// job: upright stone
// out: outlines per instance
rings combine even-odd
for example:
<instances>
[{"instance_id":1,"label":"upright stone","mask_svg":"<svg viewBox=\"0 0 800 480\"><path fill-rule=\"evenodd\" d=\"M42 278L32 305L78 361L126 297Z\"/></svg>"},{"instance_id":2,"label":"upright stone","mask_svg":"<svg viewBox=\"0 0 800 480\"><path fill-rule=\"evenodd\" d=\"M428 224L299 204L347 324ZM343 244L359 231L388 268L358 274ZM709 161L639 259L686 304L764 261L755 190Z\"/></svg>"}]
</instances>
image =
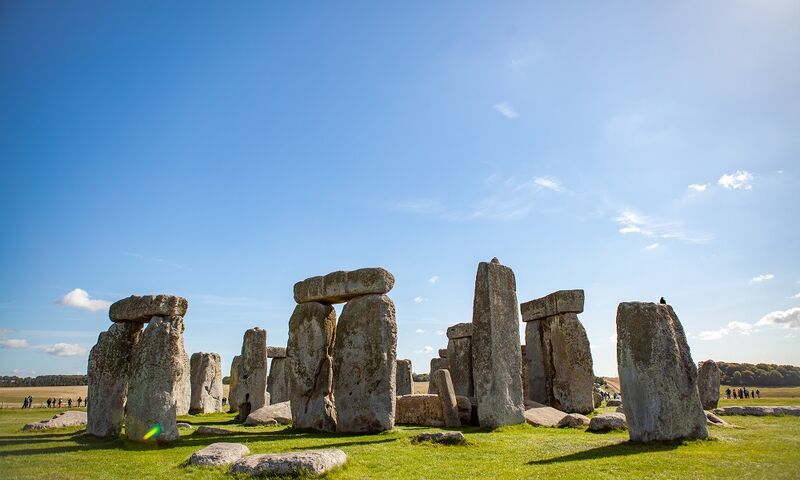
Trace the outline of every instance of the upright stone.
<instances>
[{"instance_id":1,"label":"upright stone","mask_svg":"<svg viewBox=\"0 0 800 480\"><path fill-rule=\"evenodd\" d=\"M475 395L478 403L478 418L481 426L493 428L497 426L524 423L524 414L521 380L521 358L519 345L519 306L517 302L515 278L513 271L494 258L490 263L480 262L476 277L473 311L472 353Z\"/></svg>"},{"instance_id":2,"label":"upright stone","mask_svg":"<svg viewBox=\"0 0 800 480\"><path fill-rule=\"evenodd\" d=\"M333 346L336 329L336 311L329 305L314 302L298 304L290 317L286 364L293 424L297 428L331 432L336 431L336 412L333 394Z\"/></svg>"},{"instance_id":3,"label":"upright stone","mask_svg":"<svg viewBox=\"0 0 800 480\"><path fill-rule=\"evenodd\" d=\"M297 303L318 302L327 304L342 303L357 297L372 294L386 294L392 289L395 280L392 274L383 268L366 268L352 271L339 271L330 273L324 276L311 277L294 285L294 298Z\"/></svg>"},{"instance_id":4,"label":"upright stone","mask_svg":"<svg viewBox=\"0 0 800 480\"><path fill-rule=\"evenodd\" d=\"M549 318L543 325L545 334L544 341L549 347L549 359L545 358L545 365L551 372L549 390L550 400L549 405L564 412L587 414L594 410L592 393L594 376L592 359L588 337L583 326L575 313L566 313Z\"/></svg>"},{"instance_id":5,"label":"upright stone","mask_svg":"<svg viewBox=\"0 0 800 480\"><path fill-rule=\"evenodd\" d=\"M268 368L267 359L267 331L257 327L246 330L244 335L238 372L237 385L238 419L243 422L251 412L269 404L269 399L266 388Z\"/></svg>"},{"instance_id":6,"label":"upright stone","mask_svg":"<svg viewBox=\"0 0 800 480\"><path fill-rule=\"evenodd\" d=\"M267 390L270 396L270 404L282 403L290 400L289 391L288 378L286 372L286 364L287 362L285 357L273 357L270 363L269 373L267 381Z\"/></svg>"},{"instance_id":7,"label":"upright stone","mask_svg":"<svg viewBox=\"0 0 800 480\"><path fill-rule=\"evenodd\" d=\"M88 418L87 433L101 438L118 438L124 418L124 409L127 396L132 363L132 351L139 339L143 328L142 323L113 323L106 332L100 333L97 343L90 352L88 364L88 397L92 399L87 412Z\"/></svg>"},{"instance_id":8,"label":"upright stone","mask_svg":"<svg viewBox=\"0 0 800 480\"><path fill-rule=\"evenodd\" d=\"M529 394L528 390L527 371L527 367L526 346L521 344L521 379L523 394L523 404L525 399L527 399Z\"/></svg>"},{"instance_id":9,"label":"upright stone","mask_svg":"<svg viewBox=\"0 0 800 480\"><path fill-rule=\"evenodd\" d=\"M676 314L670 306L639 302L620 303L617 312L617 357L621 387L624 397L624 407L631 440L643 442L706 438L708 434L705 415L700 400L697 387L697 368L692 359L683 328Z\"/></svg>"},{"instance_id":10,"label":"upright stone","mask_svg":"<svg viewBox=\"0 0 800 480\"><path fill-rule=\"evenodd\" d=\"M721 372L717 364L712 360L707 360L700 363L698 369L698 388L700 400L702 405L705 410L712 410L718 407L720 392Z\"/></svg>"},{"instance_id":11,"label":"upright stone","mask_svg":"<svg viewBox=\"0 0 800 480\"><path fill-rule=\"evenodd\" d=\"M176 424L177 401L176 392L180 392L188 370L189 358L185 351L183 338L184 324L182 317L153 317L132 351L132 371L129 386L125 422L127 438L136 441L143 441L146 433L155 425L160 426L161 430L154 440L160 442L169 442L178 440L179 436ZM90 405L98 400L92 396Z\"/></svg>"},{"instance_id":12,"label":"upright stone","mask_svg":"<svg viewBox=\"0 0 800 480\"><path fill-rule=\"evenodd\" d=\"M396 370L396 394L397 396L413 394L413 387L414 383L413 381L412 364L411 360L405 359L400 359L395 362L397 363Z\"/></svg>"},{"instance_id":13,"label":"upright stone","mask_svg":"<svg viewBox=\"0 0 800 480\"><path fill-rule=\"evenodd\" d=\"M446 358L432 358L430 362L428 394L438 394L437 386L433 379L435 371L442 369L449 369L449 360Z\"/></svg>"},{"instance_id":14,"label":"upright stone","mask_svg":"<svg viewBox=\"0 0 800 480\"><path fill-rule=\"evenodd\" d=\"M396 399L395 391L397 327L395 317L395 305L388 296L374 294L352 299L345 305L337 328L334 351L334 378L337 413L337 432L361 433L384 431L394 427Z\"/></svg>"},{"instance_id":15,"label":"upright stone","mask_svg":"<svg viewBox=\"0 0 800 480\"><path fill-rule=\"evenodd\" d=\"M448 340L448 351L449 369L451 378L456 395L470 397L474 397L474 388L472 366L472 341L470 336L464 336L466 337L452 338Z\"/></svg>"},{"instance_id":16,"label":"upright stone","mask_svg":"<svg viewBox=\"0 0 800 480\"><path fill-rule=\"evenodd\" d=\"M446 427L458 427L461 425L458 407L456 397L451 380L449 371L444 369L435 370L432 381L436 384L439 398L442 406L444 421Z\"/></svg>"},{"instance_id":17,"label":"upright stone","mask_svg":"<svg viewBox=\"0 0 800 480\"><path fill-rule=\"evenodd\" d=\"M551 364L550 357L549 344L545 344L543 340L544 334L543 330L545 322L544 320L526 321L525 333L526 339L526 351L528 394L526 398L543 405L549 405L551 398L551 377L548 373Z\"/></svg>"},{"instance_id":18,"label":"upright stone","mask_svg":"<svg viewBox=\"0 0 800 480\"><path fill-rule=\"evenodd\" d=\"M222 381L221 358L218 353L197 352L192 355L190 360L191 398L189 413L194 414L212 413L221 411L223 392Z\"/></svg>"},{"instance_id":19,"label":"upright stone","mask_svg":"<svg viewBox=\"0 0 800 480\"><path fill-rule=\"evenodd\" d=\"M238 370L241 359L241 355L235 355L231 364L228 399L229 409L229 413L237 413L239 404L238 399Z\"/></svg>"}]
</instances>

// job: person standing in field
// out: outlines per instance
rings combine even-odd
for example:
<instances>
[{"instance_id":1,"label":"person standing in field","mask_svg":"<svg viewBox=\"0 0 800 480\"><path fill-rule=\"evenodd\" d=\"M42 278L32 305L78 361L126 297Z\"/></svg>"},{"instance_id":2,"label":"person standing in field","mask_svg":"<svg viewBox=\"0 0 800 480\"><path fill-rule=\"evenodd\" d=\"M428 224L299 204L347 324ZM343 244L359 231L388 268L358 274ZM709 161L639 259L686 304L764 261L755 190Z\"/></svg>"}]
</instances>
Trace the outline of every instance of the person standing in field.
<instances>
[{"instance_id":1,"label":"person standing in field","mask_svg":"<svg viewBox=\"0 0 800 480\"><path fill-rule=\"evenodd\" d=\"M77 400L77 406L79 407L81 406L82 398L79 396Z\"/></svg>"}]
</instances>

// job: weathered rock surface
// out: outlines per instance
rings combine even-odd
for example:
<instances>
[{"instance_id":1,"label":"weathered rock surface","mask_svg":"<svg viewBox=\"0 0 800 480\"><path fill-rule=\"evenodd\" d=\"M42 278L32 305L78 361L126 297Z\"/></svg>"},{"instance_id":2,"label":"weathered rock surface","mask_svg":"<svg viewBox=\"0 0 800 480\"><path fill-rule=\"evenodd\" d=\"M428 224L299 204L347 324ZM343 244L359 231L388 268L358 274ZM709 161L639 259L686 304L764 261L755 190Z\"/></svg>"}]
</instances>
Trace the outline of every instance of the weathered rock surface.
<instances>
[{"instance_id":1,"label":"weathered rock surface","mask_svg":"<svg viewBox=\"0 0 800 480\"><path fill-rule=\"evenodd\" d=\"M429 380L428 389L428 394L434 394L438 393L436 384L433 380L433 375L437 370L442 369L449 369L449 360L446 358L432 358L430 362Z\"/></svg>"},{"instance_id":2,"label":"weathered rock surface","mask_svg":"<svg viewBox=\"0 0 800 480\"><path fill-rule=\"evenodd\" d=\"M427 442L449 445L456 445L465 443L465 438L462 432L456 431L450 431L446 432L432 432L434 433L427 432L416 435L413 439L414 443Z\"/></svg>"},{"instance_id":3,"label":"weathered rock surface","mask_svg":"<svg viewBox=\"0 0 800 480\"><path fill-rule=\"evenodd\" d=\"M201 426L196 429L195 434L198 435L231 435L237 433L237 432L231 430L215 427Z\"/></svg>"},{"instance_id":4,"label":"weathered rock surface","mask_svg":"<svg viewBox=\"0 0 800 480\"><path fill-rule=\"evenodd\" d=\"M360 296L375 294L379 295L388 293L392 289L395 280L392 274L383 268L366 268L352 271L339 271L330 273L324 276L312 277L294 284L294 298L298 304L308 302L318 302L328 304L343 303Z\"/></svg>"},{"instance_id":5,"label":"weathered rock surface","mask_svg":"<svg viewBox=\"0 0 800 480\"><path fill-rule=\"evenodd\" d=\"M551 427L556 427L567 415L566 413L551 407L543 405L537 405L537 406L524 410L524 417L526 422L532 426Z\"/></svg>"},{"instance_id":6,"label":"weathered rock surface","mask_svg":"<svg viewBox=\"0 0 800 480\"><path fill-rule=\"evenodd\" d=\"M444 422L446 427L457 427L461 425L457 402L450 375L448 370L444 369L440 369L435 372L432 381L436 382L438 394L442 407Z\"/></svg>"},{"instance_id":7,"label":"weathered rock surface","mask_svg":"<svg viewBox=\"0 0 800 480\"><path fill-rule=\"evenodd\" d=\"M336 313L332 306L319 303L311 302L297 305L289 321L289 334L286 364L293 423L295 428L332 432L336 430L336 412L333 395L333 345L336 327Z\"/></svg>"},{"instance_id":8,"label":"weathered rock surface","mask_svg":"<svg viewBox=\"0 0 800 480\"><path fill-rule=\"evenodd\" d=\"M593 403L595 408L598 408L602 406L603 398L603 397L599 392L595 391L593 393Z\"/></svg>"},{"instance_id":9,"label":"weathered rock surface","mask_svg":"<svg viewBox=\"0 0 800 480\"><path fill-rule=\"evenodd\" d=\"M450 339L448 342L448 367L456 395L460 395L470 397L474 396L474 387L472 367L472 357L471 336Z\"/></svg>"},{"instance_id":10,"label":"weathered rock surface","mask_svg":"<svg viewBox=\"0 0 800 480\"><path fill-rule=\"evenodd\" d=\"M395 420L395 391L397 329L394 303L387 295L369 295L353 299L344 306L337 328L334 351L334 389L336 397L337 419L337 431L355 433L377 432L393 428Z\"/></svg>"},{"instance_id":11,"label":"weathered rock surface","mask_svg":"<svg viewBox=\"0 0 800 480\"><path fill-rule=\"evenodd\" d=\"M786 415L791 416L800 416L800 406L729 406L731 407L716 408L713 412L718 415L738 415L761 416L782 416Z\"/></svg>"},{"instance_id":12,"label":"weathered rock surface","mask_svg":"<svg viewBox=\"0 0 800 480\"><path fill-rule=\"evenodd\" d=\"M576 314L568 313L548 318L542 322L538 322L542 327L542 340L545 352L544 365L550 405L565 412L586 414L594 410L592 393L594 377L593 364L588 336Z\"/></svg>"},{"instance_id":13,"label":"weathered rock surface","mask_svg":"<svg viewBox=\"0 0 800 480\"><path fill-rule=\"evenodd\" d=\"M238 398L238 372L241 356L238 355L233 358L231 365L230 374L229 393L228 398L229 412L234 413L238 412L238 407L239 403Z\"/></svg>"},{"instance_id":14,"label":"weathered rock surface","mask_svg":"<svg viewBox=\"0 0 800 480\"><path fill-rule=\"evenodd\" d=\"M188 386L189 358L185 351L183 338L184 326L182 317L153 317L132 351L132 369L129 385L125 419L126 433L129 440L140 441L153 425L160 425L162 431L153 440L160 443L178 440L179 436L175 418L179 407L178 402L185 396L188 411ZM90 402L94 403L98 399L92 398Z\"/></svg>"},{"instance_id":15,"label":"weathered rock surface","mask_svg":"<svg viewBox=\"0 0 800 480\"><path fill-rule=\"evenodd\" d=\"M581 314L584 309L584 291L580 289L566 290L557 291L543 297L521 304L520 307L522 315L522 320L526 322L544 319L550 317L567 313Z\"/></svg>"},{"instance_id":16,"label":"weathered rock surface","mask_svg":"<svg viewBox=\"0 0 800 480\"><path fill-rule=\"evenodd\" d=\"M560 420L557 425L560 429L566 427L570 428L587 427L590 423L590 419L582 414L574 413L569 413Z\"/></svg>"},{"instance_id":17,"label":"weathered rock surface","mask_svg":"<svg viewBox=\"0 0 800 480\"><path fill-rule=\"evenodd\" d=\"M34 431L87 425L87 413L79 411L67 411L56 415L51 419L38 422L28 423L23 426L23 431Z\"/></svg>"},{"instance_id":18,"label":"weathered rock surface","mask_svg":"<svg viewBox=\"0 0 800 480\"><path fill-rule=\"evenodd\" d=\"M411 360L405 359L396 360L397 365L396 368L396 396L413 394L413 384L412 364Z\"/></svg>"},{"instance_id":19,"label":"weathered rock surface","mask_svg":"<svg viewBox=\"0 0 800 480\"><path fill-rule=\"evenodd\" d=\"M267 331L255 326L244 333L240 361L238 367L237 387L238 419L243 422L251 412L269 404L269 400L266 387L268 370L267 357Z\"/></svg>"},{"instance_id":20,"label":"weathered rock surface","mask_svg":"<svg viewBox=\"0 0 800 480\"><path fill-rule=\"evenodd\" d=\"M202 449L192 454L188 461L188 465L203 466L217 466L230 464L251 453L249 448L241 444L235 443L218 442L213 443Z\"/></svg>"},{"instance_id":21,"label":"weathered rock surface","mask_svg":"<svg viewBox=\"0 0 800 480\"><path fill-rule=\"evenodd\" d=\"M712 359L699 363L697 378L698 391L701 403L705 410L709 410L717 408L720 395L720 390L721 372L716 363Z\"/></svg>"},{"instance_id":22,"label":"weathered rock surface","mask_svg":"<svg viewBox=\"0 0 800 480\"><path fill-rule=\"evenodd\" d=\"M137 296L133 295L112 304L109 309L109 316L112 321L117 322L135 322L148 323L153 316L167 317L176 316L182 317L186 314L188 307L188 302L185 298L177 296L161 294L157 295Z\"/></svg>"},{"instance_id":23,"label":"weathered rock surface","mask_svg":"<svg viewBox=\"0 0 800 480\"><path fill-rule=\"evenodd\" d=\"M395 424L408 424L440 427L444 425L444 416L441 401L437 395L431 394L414 394L410 395L398 396L396 402L396 411ZM456 396L460 422L463 426L471 423L472 409L472 404L469 398L461 396Z\"/></svg>"},{"instance_id":24,"label":"weathered rock surface","mask_svg":"<svg viewBox=\"0 0 800 480\"><path fill-rule=\"evenodd\" d=\"M275 476L292 477L302 475L320 475L345 464L347 460L347 455L339 449L328 449L324 450L310 450L297 452L273 454L260 454L247 456L235 462L231 467L231 473L238 474L242 473L257 476Z\"/></svg>"},{"instance_id":25,"label":"weathered rock surface","mask_svg":"<svg viewBox=\"0 0 800 480\"><path fill-rule=\"evenodd\" d=\"M222 410L222 399L223 395L221 358L218 353L195 352L190 359L190 373L191 399L189 413L198 414L218 412Z\"/></svg>"},{"instance_id":26,"label":"weathered rock surface","mask_svg":"<svg viewBox=\"0 0 800 480\"><path fill-rule=\"evenodd\" d=\"M618 407L622 406L622 400L618 399L610 399L606 400L606 406L611 407Z\"/></svg>"},{"instance_id":27,"label":"weathered rock surface","mask_svg":"<svg viewBox=\"0 0 800 480\"><path fill-rule=\"evenodd\" d=\"M448 339L454 339L470 337L472 336L473 326L471 322L466 322L453 325L447 328L446 332Z\"/></svg>"},{"instance_id":28,"label":"weathered rock surface","mask_svg":"<svg viewBox=\"0 0 800 480\"><path fill-rule=\"evenodd\" d=\"M269 375L267 379L267 390L270 396L270 403L278 403L285 402L290 400L288 378L286 370L287 361L285 357L273 357L270 363Z\"/></svg>"},{"instance_id":29,"label":"weathered rock surface","mask_svg":"<svg viewBox=\"0 0 800 480\"><path fill-rule=\"evenodd\" d=\"M444 349L439 349L438 352L438 356L441 358L447 358L448 354L448 350L446 348Z\"/></svg>"},{"instance_id":30,"label":"weathered rock surface","mask_svg":"<svg viewBox=\"0 0 800 480\"><path fill-rule=\"evenodd\" d=\"M194 429L194 427L190 424L186 422L177 422L176 425L177 428L182 429Z\"/></svg>"},{"instance_id":31,"label":"weathered rock surface","mask_svg":"<svg viewBox=\"0 0 800 480\"><path fill-rule=\"evenodd\" d=\"M273 404L261 408L252 412L247 418L244 423L251 426L258 425L267 425L275 423L285 425L291 424L292 418L291 406L289 401Z\"/></svg>"},{"instance_id":32,"label":"weathered rock surface","mask_svg":"<svg viewBox=\"0 0 800 480\"><path fill-rule=\"evenodd\" d=\"M481 262L477 270L473 309L473 322L472 351L474 388L479 407L478 414L480 426L491 428L524 422L521 377L521 360L519 338L519 317L514 272L509 268L500 264L495 257L491 262Z\"/></svg>"},{"instance_id":33,"label":"weathered rock surface","mask_svg":"<svg viewBox=\"0 0 800 480\"><path fill-rule=\"evenodd\" d=\"M267 349L267 358L285 358L287 355L287 351L286 347L268 346Z\"/></svg>"},{"instance_id":34,"label":"weathered rock surface","mask_svg":"<svg viewBox=\"0 0 800 480\"><path fill-rule=\"evenodd\" d=\"M707 421L707 425L714 425L727 428L734 428L734 427L712 412L710 411L704 411Z\"/></svg>"},{"instance_id":35,"label":"weathered rock surface","mask_svg":"<svg viewBox=\"0 0 800 480\"><path fill-rule=\"evenodd\" d=\"M639 302L620 303L617 313L617 357L621 389L624 393L625 413L632 441L644 442L683 439L702 439L708 436L706 420L697 390L697 368L692 358L681 323L671 306Z\"/></svg>"},{"instance_id":36,"label":"weathered rock surface","mask_svg":"<svg viewBox=\"0 0 800 480\"><path fill-rule=\"evenodd\" d=\"M528 386L527 390L528 394L525 398L545 405L550 403L552 394L552 389L550 389L552 372L550 367L552 363L549 358L550 352L549 345L544 345L544 335L543 331L546 321L531 321L526 323L525 327L526 349L526 369L527 375L526 379Z\"/></svg>"},{"instance_id":37,"label":"weathered rock surface","mask_svg":"<svg viewBox=\"0 0 800 480\"><path fill-rule=\"evenodd\" d=\"M112 324L107 331L100 333L97 343L90 352L88 364L88 397L93 399L88 408L87 433L102 438L115 438L119 436L124 418L124 408L126 401L132 364L132 351L142 332L142 324L125 322Z\"/></svg>"},{"instance_id":38,"label":"weathered rock surface","mask_svg":"<svg viewBox=\"0 0 800 480\"><path fill-rule=\"evenodd\" d=\"M591 419L587 430L595 432L604 432L606 431L623 429L627 428L626 417L623 413L607 413L594 416Z\"/></svg>"}]
</instances>

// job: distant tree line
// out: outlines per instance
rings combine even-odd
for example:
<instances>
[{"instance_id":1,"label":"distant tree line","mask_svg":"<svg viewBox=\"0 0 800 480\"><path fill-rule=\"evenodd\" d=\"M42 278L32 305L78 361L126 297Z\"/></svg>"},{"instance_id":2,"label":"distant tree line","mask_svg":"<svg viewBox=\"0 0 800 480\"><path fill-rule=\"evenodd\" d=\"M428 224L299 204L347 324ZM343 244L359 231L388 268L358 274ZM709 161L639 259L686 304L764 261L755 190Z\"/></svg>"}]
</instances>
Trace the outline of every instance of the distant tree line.
<instances>
[{"instance_id":1,"label":"distant tree line","mask_svg":"<svg viewBox=\"0 0 800 480\"><path fill-rule=\"evenodd\" d=\"M412 378L414 382L429 382L430 378L428 373L416 374L418 373L412 373Z\"/></svg>"},{"instance_id":2,"label":"distant tree line","mask_svg":"<svg viewBox=\"0 0 800 480\"><path fill-rule=\"evenodd\" d=\"M800 386L800 367L788 365L765 364L761 363L757 364L716 362L722 372L721 383L726 385L741 386L774 386L778 387L787 386Z\"/></svg>"},{"instance_id":3,"label":"distant tree line","mask_svg":"<svg viewBox=\"0 0 800 480\"><path fill-rule=\"evenodd\" d=\"M0 376L0 387L34 387L57 386L79 386L88 385L88 379L87 375L41 375L43 376L32 377Z\"/></svg>"}]
</instances>

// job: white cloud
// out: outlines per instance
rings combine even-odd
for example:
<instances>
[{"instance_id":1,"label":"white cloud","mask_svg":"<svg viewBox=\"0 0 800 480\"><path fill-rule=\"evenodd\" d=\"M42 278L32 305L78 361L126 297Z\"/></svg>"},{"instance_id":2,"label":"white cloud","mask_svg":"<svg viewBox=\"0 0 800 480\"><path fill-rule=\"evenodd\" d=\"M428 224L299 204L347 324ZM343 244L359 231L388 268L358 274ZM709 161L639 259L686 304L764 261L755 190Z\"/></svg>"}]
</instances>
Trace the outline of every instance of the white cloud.
<instances>
[{"instance_id":1,"label":"white cloud","mask_svg":"<svg viewBox=\"0 0 800 480\"><path fill-rule=\"evenodd\" d=\"M770 280L774 278L774 274L763 274L753 277L750 281L750 283L761 283Z\"/></svg>"},{"instance_id":2,"label":"white cloud","mask_svg":"<svg viewBox=\"0 0 800 480\"><path fill-rule=\"evenodd\" d=\"M440 277L437 275L435 275L428 279L428 282L433 284L437 283Z\"/></svg>"},{"instance_id":3,"label":"white cloud","mask_svg":"<svg viewBox=\"0 0 800 480\"><path fill-rule=\"evenodd\" d=\"M425 353L430 353L434 351L434 348L430 346L424 346L423 348L419 350L415 350L414 353L420 354Z\"/></svg>"},{"instance_id":4,"label":"white cloud","mask_svg":"<svg viewBox=\"0 0 800 480\"><path fill-rule=\"evenodd\" d=\"M60 299L56 303L66 306L84 309L91 311L96 311L108 308L111 304L111 302L103 300L93 299L90 298L88 292L80 288L76 288L66 294Z\"/></svg>"},{"instance_id":5,"label":"white cloud","mask_svg":"<svg viewBox=\"0 0 800 480\"><path fill-rule=\"evenodd\" d=\"M428 298L420 297L422 296L418 296L413 299L413 300L415 303L420 304L426 302L430 301L429 300Z\"/></svg>"},{"instance_id":6,"label":"white cloud","mask_svg":"<svg viewBox=\"0 0 800 480\"><path fill-rule=\"evenodd\" d=\"M515 119L519 117L519 114L517 113L512 105L506 102L501 102L493 105L494 110L495 110L502 115L507 118L511 119Z\"/></svg>"},{"instance_id":7,"label":"white cloud","mask_svg":"<svg viewBox=\"0 0 800 480\"><path fill-rule=\"evenodd\" d=\"M420 334L424 334L425 332L425 330L421 329L417 329L415 332L415 333Z\"/></svg>"},{"instance_id":8,"label":"white cloud","mask_svg":"<svg viewBox=\"0 0 800 480\"><path fill-rule=\"evenodd\" d=\"M728 323L727 327L731 332L740 334L741 335L751 335L749 334L759 331L754 328L754 325L744 322L737 321L733 321Z\"/></svg>"},{"instance_id":9,"label":"white cloud","mask_svg":"<svg viewBox=\"0 0 800 480\"><path fill-rule=\"evenodd\" d=\"M738 189L749 190L753 189L751 183L754 177L751 173L743 170L737 170L735 173L722 175L718 181L719 185L727 189L740 190Z\"/></svg>"},{"instance_id":10,"label":"white cloud","mask_svg":"<svg viewBox=\"0 0 800 480\"><path fill-rule=\"evenodd\" d=\"M705 341L717 340L729 334L729 330L725 328L720 329L711 331L701 331L698 335L698 339Z\"/></svg>"},{"instance_id":11,"label":"white cloud","mask_svg":"<svg viewBox=\"0 0 800 480\"><path fill-rule=\"evenodd\" d=\"M797 299L800 299L800 293L798 293L796 294L791 298Z\"/></svg>"},{"instance_id":12,"label":"white cloud","mask_svg":"<svg viewBox=\"0 0 800 480\"><path fill-rule=\"evenodd\" d=\"M62 357L65 356L80 356L86 354L87 350L78 344L57 343L52 345L44 345L36 347L38 349L50 355Z\"/></svg>"},{"instance_id":13,"label":"white cloud","mask_svg":"<svg viewBox=\"0 0 800 480\"><path fill-rule=\"evenodd\" d=\"M564 188L558 181L552 178L548 177L538 177L534 179L534 184L542 188L549 189L558 192L563 192Z\"/></svg>"},{"instance_id":14,"label":"white cloud","mask_svg":"<svg viewBox=\"0 0 800 480\"><path fill-rule=\"evenodd\" d=\"M731 321L726 326L717 330L705 331L700 332L697 337L701 340L707 341L718 340L730 334L747 335L758 332L758 330L753 328L759 324L754 325L745 322L735 321Z\"/></svg>"},{"instance_id":15,"label":"white cloud","mask_svg":"<svg viewBox=\"0 0 800 480\"><path fill-rule=\"evenodd\" d=\"M688 187L689 190L693 192L703 192L707 190L708 184L690 184Z\"/></svg>"},{"instance_id":16,"label":"white cloud","mask_svg":"<svg viewBox=\"0 0 800 480\"><path fill-rule=\"evenodd\" d=\"M446 332L441 330L438 330L434 333L438 336L442 336L446 335Z\"/></svg>"},{"instance_id":17,"label":"white cloud","mask_svg":"<svg viewBox=\"0 0 800 480\"><path fill-rule=\"evenodd\" d=\"M29 344L27 340L23 339L0 339L0 348L21 349L28 348Z\"/></svg>"},{"instance_id":18,"label":"white cloud","mask_svg":"<svg viewBox=\"0 0 800 480\"><path fill-rule=\"evenodd\" d=\"M638 227L634 226L627 226L620 228L619 231L623 235L631 233L640 233L641 231L642 230Z\"/></svg>"},{"instance_id":19,"label":"white cloud","mask_svg":"<svg viewBox=\"0 0 800 480\"><path fill-rule=\"evenodd\" d=\"M620 227L618 231L623 235L630 234L639 234L650 238L673 239L692 244L701 244L706 243L712 239L711 235L705 233L693 232L686 230L680 223L663 221L655 218L642 215L637 213L629 209L622 211L614 220Z\"/></svg>"},{"instance_id":20,"label":"white cloud","mask_svg":"<svg viewBox=\"0 0 800 480\"><path fill-rule=\"evenodd\" d=\"M656 249L660 246L659 243L654 243L643 247L646 249L644 250L652 251Z\"/></svg>"},{"instance_id":21,"label":"white cloud","mask_svg":"<svg viewBox=\"0 0 800 480\"><path fill-rule=\"evenodd\" d=\"M777 311L769 313L756 322L755 326L763 326L774 325L789 329L800 329L800 306L783 311Z\"/></svg>"}]
</instances>

